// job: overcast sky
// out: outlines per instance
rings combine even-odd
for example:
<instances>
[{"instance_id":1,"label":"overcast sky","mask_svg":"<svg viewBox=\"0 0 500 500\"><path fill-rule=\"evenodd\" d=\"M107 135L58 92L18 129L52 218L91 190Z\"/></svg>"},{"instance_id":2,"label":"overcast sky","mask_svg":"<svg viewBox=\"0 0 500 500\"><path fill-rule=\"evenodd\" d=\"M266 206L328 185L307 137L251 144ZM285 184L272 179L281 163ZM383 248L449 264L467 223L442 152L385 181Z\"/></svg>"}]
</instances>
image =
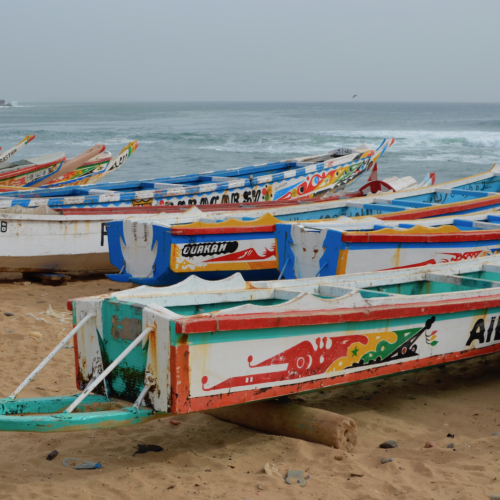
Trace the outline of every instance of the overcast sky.
<instances>
[{"instance_id":1,"label":"overcast sky","mask_svg":"<svg viewBox=\"0 0 500 500\"><path fill-rule=\"evenodd\" d=\"M500 102L500 0L195 0L83 0L0 1L0 39L1 55L0 98L22 102L40 101L346 101L358 94L357 99L367 101L405 101Z\"/></svg>"}]
</instances>

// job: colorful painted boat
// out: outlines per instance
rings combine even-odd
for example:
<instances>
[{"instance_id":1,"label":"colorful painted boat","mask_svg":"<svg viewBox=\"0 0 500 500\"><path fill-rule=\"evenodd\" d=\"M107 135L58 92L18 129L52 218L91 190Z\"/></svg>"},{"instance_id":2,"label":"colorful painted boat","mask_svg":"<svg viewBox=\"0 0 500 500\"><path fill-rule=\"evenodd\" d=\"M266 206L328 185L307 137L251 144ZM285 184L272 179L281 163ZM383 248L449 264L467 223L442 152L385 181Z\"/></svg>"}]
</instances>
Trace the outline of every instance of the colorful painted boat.
<instances>
[{"instance_id":1,"label":"colorful painted boat","mask_svg":"<svg viewBox=\"0 0 500 500\"><path fill-rule=\"evenodd\" d=\"M154 289L146 287L70 301L75 327L10 396L0 401L0 431L47 432L96 429L132 425L171 415L178 415L329 388L489 354L500 351L500 255L468 261L411 269L298 280L266 282L245 282L239 274L218 282L209 282L194 277L170 288ZM64 345L73 339L75 352L76 383L81 393L70 396L18 399L20 393Z\"/></svg>"},{"instance_id":2,"label":"colorful painted boat","mask_svg":"<svg viewBox=\"0 0 500 500\"><path fill-rule=\"evenodd\" d=\"M262 165L191 175L187 175L138 181L126 181L100 184L99 189L92 187L79 187L78 190L62 187L55 191L48 189L41 189L12 193L3 193L0 199L0 208L18 205L28 207L46 205L52 208L61 208L104 207L109 206L122 207L142 205L202 205L222 203L258 203L262 201L282 201L311 198L327 191L342 191L363 174L371 169L383 154L393 143L394 139L383 140L379 148L374 151L362 146L359 151L343 148L321 155L287 160Z\"/></svg>"},{"instance_id":3,"label":"colorful painted boat","mask_svg":"<svg viewBox=\"0 0 500 500\"><path fill-rule=\"evenodd\" d=\"M113 158L110 152L104 151L105 145L97 145L81 154L75 157L53 165L40 165L36 168L24 168L26 160L15 163L17 170L13 171L10 178L6 173L5 178L1 177L2 168L9 164L0 167L0 196L23 196L27 193L32 193L33 189L27 189L26 185L33 188L52 188L68 186L80 186L97 182L105 176L123 165L127 158L137 150L139 141L132 141L121 151L117 157Z\"/></svg>"},{"instance_id":4,"label":"colorful painted boat","mask_svg":"<svg viewBox=\"0 0 500 500\"><path fill-rule=\"evenodd\" d=\"M3 162L0 166L0 186L5 188L12 187L20 187L36 183L40 180L58 171L61 167L66 159L66 155L62 151L28 159L11 162Z\"/></svg>"},{"instance_id":5,"label":"colorful painted boat","mask_svg":"<svg viewBox=\"0 0 500 500\"><path fill-rule=\"evenodd\" d=\"M108 224L111 260L116 266L123 262L121 272L107 277L116 281L127 281L150 286L162 286L173 285L193 275L210 280L219 280L239 271L246 280L290 279L405 268L454 260L470 259L500 252L500 211L492 210L458 218L433 218L416 220L411 224L367 218L356 219L342 218L335 221L298 222L285 224L269 214L257 220L247 221L231 219L218 223L198 222L176 226L154 223L151 228L143 228L133 219L127 220L120 226L115 222ZM116 227L123 229L123 236L117 238Z\"/></svg>"},{"instance_id":6,"label":"colorful painted boat","mask_svg":"<svg viewBox=\"0 0 500 500\"><path fill-rule=\"evenodd\" d=\"M242 272L246 279L276 279L284 268L289 278L290 269L285 268L290 257L279 251L276 230L276 223L290 221L304 221L315 218L326 221L343 217L354 218L362 216L373 216L383 220L413 220L418 217L431 218L441 215L461 215L482 211L500 206L500 167L494 166L489 172L440 185L403 192L378 195L349 201L323 202L301 207L300 212L294 207L287 207L271 213L277 218L265 218L260 220L253 217L266 215L263 211L250 210L245 212L246 220L218 223L198 221L190 225L174 228L167 220L138 218L112 222L107 225L107 231L111 261L121 272L107 276L114 281L126 281L153 286L162 286L174 284L193 274L202 276L206 279L219 279L237 271ZM337 262L333 260L327 272L334 273L331 266L336 268ZM283 242L280 247L288 249L289 242ZM232 216L228 213L222 220ZM325 257L320 267L324 267Z\"/></svg>"},{"instance_id":7,"label":"colorful painted boat","mask_svg":"<svg viewBox=\"0 0 500 500\"><path fill-rule=\"evenodd\" d=\"M36 136L34 135L28 135L21 141L13 147L0 153L0 163L3 163L9 161L9 159L26 145L33 140Z\"/></svg>"},{"instance_id":8,"label":"colorful painted boat","mask_svg":"<svg viewBox=\"0 0 500 500\"><path fill-rule=\"evenodd\" d=\"M412 224L389 221L366 221L342 223L326 223L276 224L277 269L282 278L288 279L347 274L416 267L441 263L467 260L500 253L500 213L499 209L488 212L459 217L435 218L413 221Z\"/></svg>"}]
</instances>

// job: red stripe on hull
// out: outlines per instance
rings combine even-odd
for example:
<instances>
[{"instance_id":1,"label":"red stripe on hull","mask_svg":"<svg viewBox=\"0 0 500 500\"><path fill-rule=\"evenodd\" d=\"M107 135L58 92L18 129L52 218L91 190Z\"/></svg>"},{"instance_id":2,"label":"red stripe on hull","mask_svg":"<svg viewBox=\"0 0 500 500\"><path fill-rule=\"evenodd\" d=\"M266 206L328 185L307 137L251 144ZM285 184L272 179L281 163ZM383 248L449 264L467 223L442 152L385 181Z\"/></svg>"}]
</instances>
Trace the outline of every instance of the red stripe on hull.
<instances>
[{"instance_id":1,"label":"red stripe on hull","mask_svg":"<svg viewBox=\"0 0 500 500\"><path fill-rule=\"evenodd\" d=\"M56 160L48 162L44 164L37 164L33 166L27 167L17 170L13 170L0 175L0 180L17 177L26 174L52 166L62 162L66 160L66 156L64 155Z\"/></svg>"},{"instance_id":2,"label":"red stripe on hull","mask_svg":"<svg viewBox=\"0 0 500 500\"><path fill-rule=\"evenodd\" d=\"M412 220L414 219L441 216L458 213L465 211L483 208L485 209L490 206L500 204L500 195L477 200L465 201L448 204L438 207L432 207L415 209L410 211L400 212L396 214L376 215L377 218L383 220Z\"/></svg>"},{"instance_id":3,"label":"red stripe on hull","mask_svg":"<svg viewBox=\"0 0 500 500\"><path fill-rule=\"evenodd\" d=\"M176 320L176 334L187 334L234 330L259 329L285 327L372 321L425 316L452 313L470 310L500 307L500 294L486 297L467 298L444 301L389 305L352 309L344 309L328 311L324 310L301 312L288 312L279 314L267 313L257 313L250 315L219 315L215 317L202 316Z\"/></svg>"},{"instance_id":4,"label":"red stripe on hull","mask_svg":"<svg viewBox=\"0 0 500 500\"><path fill-rule=\"evenodd\" d=\"M463 231L459 233L425 234L369 234L356 234L344 233L342 236L342 241L356 243L379 243L383 242L392 243L409 243L414 242L439 243L452 242L475 241L486 241L500 239L500 231L495 230L489 231Z\"/></svg>"},{"instance_id":5,"label":"red stripe on hull","mask_svg":"<svg viewBox=\"0 0 500 500\"><path fill-rule=\"evenodd\" d=\"M269 225L265 226L258 226L236 227L224 227L216 228L218 227L198 228L184 228L180 227L171 229L171 235L196 235L219 234L228 234L251 233L261 233L259 232L269 233L274 232L276 227L275 225Z\"/></svg>"}]
</instances>

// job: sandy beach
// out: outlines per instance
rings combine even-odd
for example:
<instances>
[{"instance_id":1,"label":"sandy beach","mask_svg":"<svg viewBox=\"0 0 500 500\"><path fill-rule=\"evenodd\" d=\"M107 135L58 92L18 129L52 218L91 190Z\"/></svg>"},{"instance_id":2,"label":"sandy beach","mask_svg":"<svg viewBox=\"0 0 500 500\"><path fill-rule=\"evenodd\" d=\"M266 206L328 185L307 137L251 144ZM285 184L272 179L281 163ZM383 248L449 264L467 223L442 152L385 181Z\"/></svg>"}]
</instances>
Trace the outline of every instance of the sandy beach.
<instances>
[{"instance_id":1,"label":"sandy beach","mask_svg":"<svg viewBox=\"0 0 500 500\"><path fill-rule=\"evenodd\" d=\"M354 417L358 427L358 444L351 453L294 439L268 435L220 421L206 414L192 414L174 418L182 423L173 426L168 418L135 427L89 432L40 434L36 433L0 433L0 498L90 498L151 499L155 498L246 499L256 500L302 498L322 499L481 499L500 493L500 433L500 403L498 395L500 389L499 354L494 356L293 398L297 402ZM0 282L0 397L7 397L71 327L71 314L66 308L67 298L95 295L131 286L100 280L72 281L64 286L47 286L37 283L24 284L9 282ZM75 392L73 349L63 349L55 359L20 396L26 397L71 394ZM308 478L306 487L288 485L281 477L269 478L262 469L267 462L275 464L283 475L290 469L302 469ZM101 470L74 470L61 464L68 457L102 462ZM158 444L165 450L133 456L138 444ZM380 450L379 443L396 439L399 448ZM46 455L53 450L60 452L53 461L46 460ZM426 441L435 441L437 448L424 449ZM29 335L37 331L41 339ZM381 459L394 459L382 465Z\"/></svg>"}]
</instances>

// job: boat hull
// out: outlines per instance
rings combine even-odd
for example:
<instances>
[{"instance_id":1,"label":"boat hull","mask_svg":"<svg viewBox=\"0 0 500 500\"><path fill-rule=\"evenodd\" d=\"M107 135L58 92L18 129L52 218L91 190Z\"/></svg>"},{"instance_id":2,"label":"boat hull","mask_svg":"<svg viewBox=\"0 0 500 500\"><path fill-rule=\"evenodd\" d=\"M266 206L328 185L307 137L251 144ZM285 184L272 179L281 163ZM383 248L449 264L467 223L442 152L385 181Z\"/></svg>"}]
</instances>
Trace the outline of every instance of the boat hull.
<instances>
[{"instance_id":1,"label":"boat hull","mask_svg":"<svg viewBox=\"0 0 500 500\"><path fill-rule=\"evenodd\" d=\"M284 302L270 296L263 301L263 290L248 288L255 305L242 306L228 284L227 290L218 292L228 304L221 308L202 295L189 301L190 306L151 309L145 302L151 302L151 293L144 289L142 300L140 289L98 304L99 330L104 348L101 359L110 360L151 324L156 324L156 334L149 337L149 343L137 347L136 356L121 362L119 371L109 378L108 390L111 397L134 402L142 387L135 374L123 385L122 378L129 374L168 372L161 375L166 384L156 390L170 396L147 401L152 408L172 414L187 413L332 387L493 353L500 351L500 295L498 291L487 296L474 292L467 297L455 298L456 284L433 283L431 300L418 302L418 297L393 299L397 304L356 306L355 298L329 310L314 308L301 312L301 302ZM89 334L95 326L89 325L89 329L77 336L76 347L79 353L77 368L79 382L82 388L93 374L88 367L99 363L89 345ZM74 301L73 306L75 321L89 308L90 302ZM177 293L182 293L183 284L179 284ZM161 291L156 302L161 303ZM467 285L464 277L460 285Z\"/></svg>"},{"instance_id":2,"label":"boat hull","mask_svg":"<svg viewBox=\"0 0 500 500\"><path fill-rule=\"evenodd\" d=\"M0 200L0 207L7 207L17 205L28 207L47 205L52 208L126 207L135 206L206 205L234 203L256 203L271 201L285 201L310 198L327 191L340 193L361 175L371 169L382 155L393 144L394 139L384 140L377 150L367 150L333 158L329 154L306 158L300 158L262 165L200 174L136 181L101 184L100 190L80 188L79 192L83 196L75 196L75 191L62 189L57 192L46 189L40 189L11 194Z\"/></svg>"}]
</instances>

